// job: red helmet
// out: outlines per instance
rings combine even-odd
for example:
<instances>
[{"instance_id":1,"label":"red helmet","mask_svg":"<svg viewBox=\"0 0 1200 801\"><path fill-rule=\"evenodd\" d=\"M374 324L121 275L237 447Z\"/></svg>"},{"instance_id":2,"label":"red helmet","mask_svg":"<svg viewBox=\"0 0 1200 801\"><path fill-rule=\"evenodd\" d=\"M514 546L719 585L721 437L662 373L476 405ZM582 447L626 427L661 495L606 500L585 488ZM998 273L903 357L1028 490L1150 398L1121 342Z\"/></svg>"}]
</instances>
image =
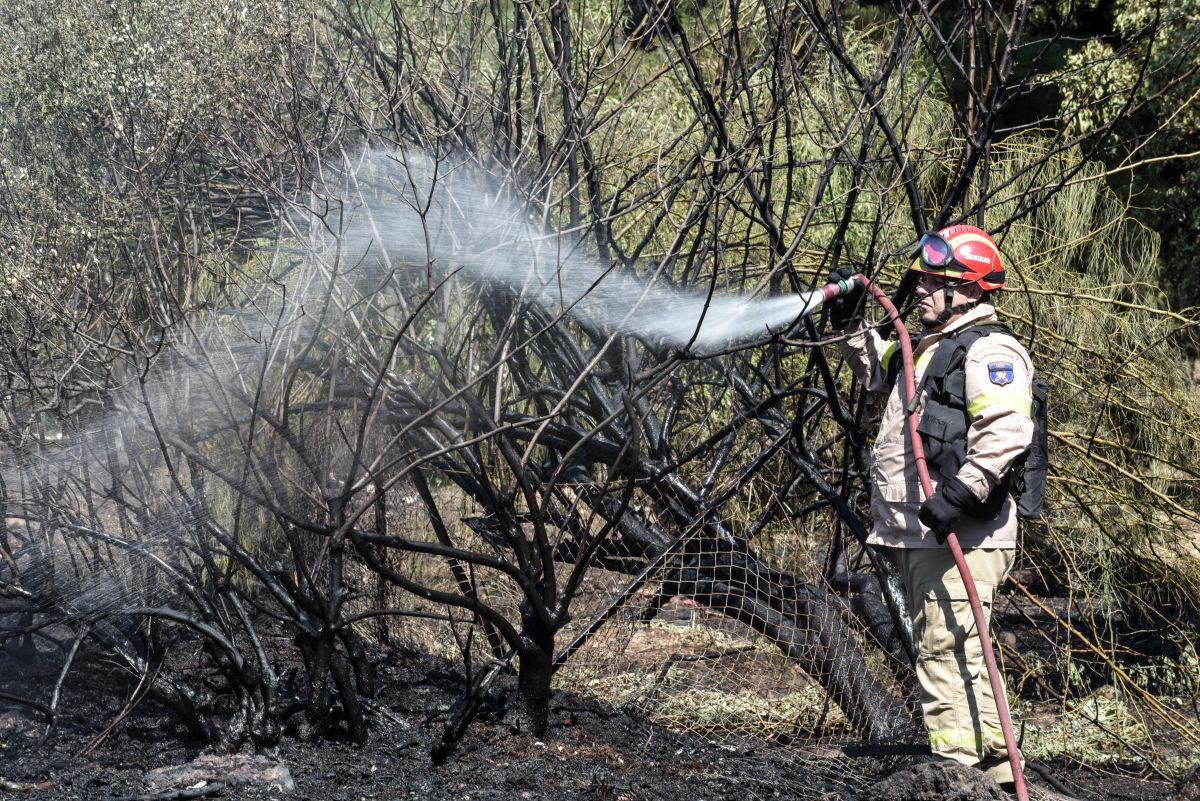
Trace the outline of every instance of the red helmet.
<instances>
[{"instance_id":1,"label":"red helmet","mask_svg":"<svg viewBox=\"0 0 1200 801\"><path fill-rule=\"evenodd\" d=\"M983 290L998 290L1005 284L1005 275L998 249L991 237L982 229L967 225L949 226L936 233L926 231L913 254L915 260L911 268L917 272L943 275L961 282L977 282Z\"/></svg>"}]
</instances>

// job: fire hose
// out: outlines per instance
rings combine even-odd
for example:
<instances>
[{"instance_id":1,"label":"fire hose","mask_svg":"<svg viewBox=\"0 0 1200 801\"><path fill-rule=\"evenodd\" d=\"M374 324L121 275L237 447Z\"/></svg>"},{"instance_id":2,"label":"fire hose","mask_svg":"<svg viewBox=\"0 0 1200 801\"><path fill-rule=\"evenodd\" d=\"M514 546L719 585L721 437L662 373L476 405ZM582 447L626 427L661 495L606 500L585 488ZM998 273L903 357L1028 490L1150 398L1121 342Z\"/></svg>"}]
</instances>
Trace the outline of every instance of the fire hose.
<instances>
[{"instance_id":1,"label":"fire hose","mask_svg":"<svg viewBox=\"0 0 1200 801\"><path fill-rule=\"evenodd\" d=\"M806 302L804 314L810 313L823 303L851 290L857 283L867 289L882 308L897 332L903 367L906 415L916 467L924 496L928 498L934 495L921 436L918 430L919 420L913 403L916 392L912 347L908 331L895 306L881 288L861 274L856 274L848 279L829 284L803 296ZM982 650L988 676L995 699L1006 749L1013 774L1017 798L1021 801L1028 801L1028 795L1005 692L994 654L986 619L972 575L956 535L952 532L947 535L946 540L967 593Z\"/></svg>"}]
</instances>

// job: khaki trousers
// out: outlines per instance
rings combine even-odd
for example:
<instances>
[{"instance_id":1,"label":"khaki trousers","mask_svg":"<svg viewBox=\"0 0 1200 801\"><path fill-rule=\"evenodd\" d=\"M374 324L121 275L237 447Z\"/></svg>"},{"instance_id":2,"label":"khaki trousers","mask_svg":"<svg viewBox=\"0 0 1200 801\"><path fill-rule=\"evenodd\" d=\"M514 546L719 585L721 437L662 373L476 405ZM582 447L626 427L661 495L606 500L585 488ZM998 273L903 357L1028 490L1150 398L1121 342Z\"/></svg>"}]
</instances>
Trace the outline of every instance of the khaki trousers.
<instances>
[{"instance_id":1,"label":"khaki trousers","mask_svg":"<svg viewBox=\"0 0 1200 801\"><path fill-rule=\"evenodd\" d=\"M1000 783L1013 781L995 701L983 659L983 654L965 589L949 548L892 550L906 588L908 602L914 618L914 637L918 647L917 676L919 681L924 721L934 756L981 768ZM1015 562L1015 549L972 549L964 551L985 615L990 622L993 597Z\"/></svg>"}]
</instances>

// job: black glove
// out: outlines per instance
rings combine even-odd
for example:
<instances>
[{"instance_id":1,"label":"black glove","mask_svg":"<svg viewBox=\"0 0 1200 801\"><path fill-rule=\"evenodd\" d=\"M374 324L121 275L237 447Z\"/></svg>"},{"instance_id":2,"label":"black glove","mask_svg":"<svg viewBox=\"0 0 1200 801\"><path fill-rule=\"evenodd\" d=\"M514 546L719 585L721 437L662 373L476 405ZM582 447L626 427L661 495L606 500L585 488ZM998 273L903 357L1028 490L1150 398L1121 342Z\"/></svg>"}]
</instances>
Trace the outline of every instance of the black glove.
<instances>
[{"instance_id":1,"label":"black glove","mask_svg":"<svg viewBox=\"0 0 1200 801\"><path fill-rule=\"evenodd\" d=\"M835 330L845 329L855 318L861 314L861 302L865 289L860 285L856 285L853 289L840 295L827 303L829 319L830 323ZM849 267L843 266L829 274L829 283L847 280L853 275Z\"/></svg>"},{"instance_id":2,"label":"black glove","mask_svg":"<svg viewBox=\"0 0 1200 801\"><path fill-rule=\"evenodd\" d=\"M959 520L965 510L978 500L963 483L954 477L942 481L935 493L922 504L918 514L919 520L933 532L939 544L944 544L955 523Z\"/></svg>"}]
</instances>

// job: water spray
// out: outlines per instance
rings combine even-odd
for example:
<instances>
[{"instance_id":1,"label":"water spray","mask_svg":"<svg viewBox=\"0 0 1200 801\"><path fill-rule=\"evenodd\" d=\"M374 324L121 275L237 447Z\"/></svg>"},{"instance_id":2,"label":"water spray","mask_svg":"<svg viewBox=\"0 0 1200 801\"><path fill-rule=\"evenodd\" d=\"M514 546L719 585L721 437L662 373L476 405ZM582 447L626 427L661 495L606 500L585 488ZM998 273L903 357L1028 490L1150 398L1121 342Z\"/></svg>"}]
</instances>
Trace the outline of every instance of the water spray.
<instances>
[{"instance_id":1,"label":"water spray","mask_svg":"<svg viewBox=\"0 0 1200 801\"><path fill-rule=\"evenodd\" d=\"M354 180L367 189L362 196L378 198L355 206L337 236L346 263L355 265L367 283L392 272L422 279L428 271L433 281L462 280L555 308L577 322L701 353L778 333L852 286L845 281L794 294L754 297L733 292L707 292L677 285L670 279L673 259L657 261L655 270L638 273L586 255L583 241L575 235L552 230L530 218L526 206L506 188L471 170L436 171L433 163L409 154L402 163L384 153L371 153L364 161L371 169L359 171Z\"/></svg>"}]
</instances>

